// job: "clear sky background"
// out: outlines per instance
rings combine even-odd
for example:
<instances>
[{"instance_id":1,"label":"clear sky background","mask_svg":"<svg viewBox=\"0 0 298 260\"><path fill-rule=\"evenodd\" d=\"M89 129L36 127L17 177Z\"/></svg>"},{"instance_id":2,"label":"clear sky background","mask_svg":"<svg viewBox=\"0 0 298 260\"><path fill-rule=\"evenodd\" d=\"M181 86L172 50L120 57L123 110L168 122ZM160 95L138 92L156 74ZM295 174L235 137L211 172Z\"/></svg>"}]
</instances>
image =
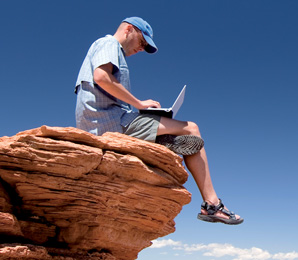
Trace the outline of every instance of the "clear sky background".
<instances>
[{"instance_id":1,"label":"clear sky background","mask_svg":"<svg viewBox=\"0 0 298 260\"><path fill-rule=\"evenodd\" d=\"M20 131L45 125L54 126L75 126L74 114L76 97L73 91L79 69L89 47L94 40L107 34L113 34L121 21L128 16L141 16L151 24L159 51L153 55L142 53L128 58L133 93L141 99L151 98L159 101L164 106L170 106L183 86L187 84L185 103L178 114L177 119L195 121L199 126L204 140L214 184L218 194L228 208L246 219L241 226L231 226L201 222L197 218L202 200L191 175L185 186L193 195L191 203L184 207L176 219L176 232L154 242L153 246L142 251L139 256L140 260L197 259L215 260L276 259L298 259L298 193L297 189L298 179L297 153L298 141L298 87L298 0L209 0L171 0L135 1L53 0L49 1L35 0L0 0L0 68L1 82L0 105L0 136L11 136Z\"/></svg>"}]
</instances>

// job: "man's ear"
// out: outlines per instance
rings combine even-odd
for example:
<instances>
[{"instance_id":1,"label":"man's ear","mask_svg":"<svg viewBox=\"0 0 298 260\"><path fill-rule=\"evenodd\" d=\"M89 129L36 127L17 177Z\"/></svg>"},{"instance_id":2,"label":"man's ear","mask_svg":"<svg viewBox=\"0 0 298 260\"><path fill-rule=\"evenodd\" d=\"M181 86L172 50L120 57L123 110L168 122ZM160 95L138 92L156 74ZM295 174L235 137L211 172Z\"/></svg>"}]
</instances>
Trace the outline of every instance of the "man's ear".
<instances>
[{"instance_id":1,"label":"man's ear","mask_svg":"<svg viewBox=\"0 0 298 260\"><path fill-rule=\"evenodd\" d=\"M125 29L125 33L127 37L130 33L132 33L134 29L133 30L133 25L129 24L127 24Z\"/></svg>"}]
</instances>

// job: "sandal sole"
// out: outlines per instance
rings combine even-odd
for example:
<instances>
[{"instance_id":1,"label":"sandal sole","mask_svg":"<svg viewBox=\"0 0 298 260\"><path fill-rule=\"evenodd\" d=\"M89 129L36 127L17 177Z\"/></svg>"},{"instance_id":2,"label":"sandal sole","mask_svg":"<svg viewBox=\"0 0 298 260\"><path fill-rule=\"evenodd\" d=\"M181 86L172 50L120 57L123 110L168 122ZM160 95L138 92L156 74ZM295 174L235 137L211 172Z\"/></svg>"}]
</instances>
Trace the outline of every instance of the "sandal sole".
<instances>
[{"instance_id":1,"label":"sandal sole","mask_svg":"<svg viewBox=\"0 0 298 260\"><path fill-rule=\"evenodd\" d=\"M199 215L198 213L198 219L204 221L214 223L222 223L230 225L236 225L240 224L245 220L241 218L239 219L226 219L222 218L212 215L204 215L200 213Z\"/></svg>"}]
</instances>

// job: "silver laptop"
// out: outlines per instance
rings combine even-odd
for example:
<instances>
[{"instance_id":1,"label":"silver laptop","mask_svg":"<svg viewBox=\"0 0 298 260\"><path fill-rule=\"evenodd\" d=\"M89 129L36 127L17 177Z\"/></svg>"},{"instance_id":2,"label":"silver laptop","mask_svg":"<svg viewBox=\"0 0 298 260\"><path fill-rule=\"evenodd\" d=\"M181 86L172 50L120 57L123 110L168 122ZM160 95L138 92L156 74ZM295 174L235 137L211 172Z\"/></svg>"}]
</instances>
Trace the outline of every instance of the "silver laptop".
<instances>
[{"instance_id":1,"label":"silver laptop","mask_svg":"<svg viewBox=\"0 0 298 260\"><path fill-rule=\"evenodd\" d=\"M170 118L174 118L178 112L180 108L183 103L186 89L186 85L185 85L176 99L172 107L168 108L151 108L143 109L139 110L141 114L156 114L162 116L168 117Z\"/></svg>"}]
</instances>

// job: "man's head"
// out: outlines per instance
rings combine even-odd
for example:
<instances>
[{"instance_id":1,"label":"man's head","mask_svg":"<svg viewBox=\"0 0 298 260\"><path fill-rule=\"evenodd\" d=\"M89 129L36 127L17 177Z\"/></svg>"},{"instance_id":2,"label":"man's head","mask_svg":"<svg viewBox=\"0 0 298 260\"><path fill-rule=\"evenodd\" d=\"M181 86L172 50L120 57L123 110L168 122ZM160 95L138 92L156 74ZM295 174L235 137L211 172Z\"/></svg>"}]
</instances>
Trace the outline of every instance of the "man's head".
<instances>
[{"instance_id":1,"label":"man's head","mask_svg":"<svg viewBox=\"0 0 298 260\"><path fill-rule=\"evenodd\" d=\"M150 25L145 21L141 18L137 17L131 17L123 20L123 22L125 22L131 24L140 30L144 38L147 43L147 45L145 49L145 51L149 53L153 53L157 52L158 49L153 41L153 31Z\"/></svg>"},{"instance_id":2,"label":"man's head","mask_svg":"<svg viewBox=\"0 0 298 260\"><path fill-rule=\"evenodd\" d=\"M141 18L137 17L131 17L123 20L117 31L114 35L120 43L121 43L126 54L128 56L135 54L140 51L144 50L149 53L154 53L158 50L153 40L153 31L150 25L145 21Z\"/></svg>"}]
</instances>

